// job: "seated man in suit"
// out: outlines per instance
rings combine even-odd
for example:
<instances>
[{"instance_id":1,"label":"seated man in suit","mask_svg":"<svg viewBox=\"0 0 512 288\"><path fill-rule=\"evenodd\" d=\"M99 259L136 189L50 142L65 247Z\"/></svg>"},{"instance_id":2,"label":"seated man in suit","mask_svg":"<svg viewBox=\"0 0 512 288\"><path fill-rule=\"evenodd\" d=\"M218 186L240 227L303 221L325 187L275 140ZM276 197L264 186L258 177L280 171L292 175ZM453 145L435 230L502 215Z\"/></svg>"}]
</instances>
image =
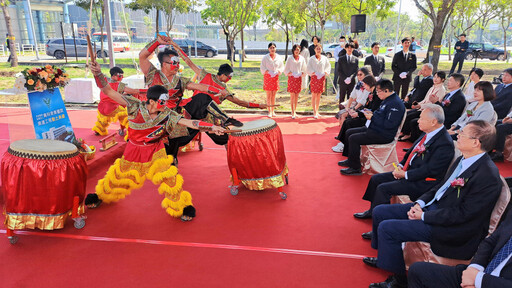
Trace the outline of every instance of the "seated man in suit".
<instances>
[{"instance_id":1,"label":"seated man in suit","mask_svg":"<svg viewBox=\"0 0 512 288\"><path fill-rule=\"evenodd\" d=\"M372 53L373 54L365 58L364 66L368 66L367 65L371 66L373 76L378 80L380 80L385 71L385 60L383 56L379 56L380 44L379 42L374 42L371 46Z\"/></svg>"},{"instance_id":2,"label":"seated man in suit","mask_svg":"<svg viewBox=\"0 0 512 288\"><path fill-rule=\"evenodd\" d=\"M491 152L491 159L496 162L504 162L504 157L503 153L507 136L512 134L512 109L507 116L503 119L501 123L496 126L497 134L497 138L495 148L495 152Z\"/></svg>"},{"instance_id":3,"label":"seated man in suit","mask_svg":"<svg viewBox=\"0 0 512 288\"><path fill-rule=\"evenodd\" d=\"M445 121L444 125L448 130L454 122L459 118L463 111L466 106L466 100L461 90L461 88L465 80L464 76L457 73L453 73L450 77L447 82L447 87L449 91L441 101L432 102L443 107L445 117Z\"/></svg>"},{"instance_id":4,"label":"seated man in suit","mask_svg":"<svg viewBox=\"0 0 512 288\"><path fill-rule=\"evenodd\" d=\"M392 142L395 136L403 118L406 110L404 105L393 90L393 84L390 80L382 79L377 82L376 89L377 95L382 101L380 108L373 113L369 110L363 111L368 121L364 127L350 129L346 132L346 136L344 140L344 145L343 156L349 156L347 160L338 162L339 166L349 167L339 171L344 175L361 175L360 151L361 145L382 144L386 144Z\"/></svg>"},{"instance_id":5,"label":"seated man in suit","mask_svg":"<svg viewBox=\"0 0 512 288\"><path fill-rule=\"evenodd\" d=\"M440 287L447 288L473 287L480 288L495 288L512 287L512 213L509 211L503 220L499 225L496 231L480 243L478 249L469 266L465 265L449 266L432 263L420 262L415 263L409 268L408 288L436 288Z\"/></svg>"},{"instance_id":6,"label":"seated man in suit","mask_svg":"<svg viewBox=\"0 0 512 288\"><path fill-rule=\"evenodd\" d=\"M372 248L378 249L378 257L364 257L363 262L373 267L378 267L395 273L384 282L371 284L370 287L406 287L406 273L402 247L402 242L416 241L429 242L434 253L442 257L464 260L469 260L475 253L479 244L487 235L491 214L501 191L502 185L498 169L491 160L487 153L493 147L496 135L494 126L485 121L477 120L470 122L458 135L457 147L462 152L462 156L455 161L443 180L436 186L421 196L415 203L390 205L386 204L377 206L373 212L373 223Z\"/></svg>"},{"instance_id":7,"label":"seated man in suit","mask_svg":"<svg viewBox=\"0 0 512 288\"><path fill-rule=\"evenodd\" d=\"M357 218L371 218L373 208L381 204L388 204L393 195L408 195L413 202L424 193L428 191L439 183L444 177L452 159L454 154L454 147L453 142L445 127L443 126L444 116L442 108L434 104L425 104L418 122L420 128L424 133L408 151L396 169L392 172L382 173L373 175L369 182L365 193L363 199L371 202L371 208L365 212L353 214ZM371 232L362 234L364 239L371 239Z\"/></svg>"},{"instance_id":8,"label":"seated man in suit","mask_svg":"<svg viewBox=\"0 0 512 288\"><path fill-rule=\"evenodd\" d=\"M429 90L433 85L433 75L432 77L433 68L432 64L428 63L423 65L418 74L414 79L413 90L404 98L404 103L407 109L411 109L413 105L416 105L424 99L426 95ZM423 77L420 82L420 76Z\"/></svg>"},{"instance_id":9,"label":"seated man in suit","mask_svg":"<svg viewBox=\"0 0 512 288\"><path fill-rule=\"evenodd\" d=\"M498 119L502 119L506 117L507 113L511 110L512 106L512 68L508 68L503 72L502 81L503 83L496 86L495 90L496 94L496 98L490 103L493 105L494 109L497 113Z\"/></svg>"}]
</instances>

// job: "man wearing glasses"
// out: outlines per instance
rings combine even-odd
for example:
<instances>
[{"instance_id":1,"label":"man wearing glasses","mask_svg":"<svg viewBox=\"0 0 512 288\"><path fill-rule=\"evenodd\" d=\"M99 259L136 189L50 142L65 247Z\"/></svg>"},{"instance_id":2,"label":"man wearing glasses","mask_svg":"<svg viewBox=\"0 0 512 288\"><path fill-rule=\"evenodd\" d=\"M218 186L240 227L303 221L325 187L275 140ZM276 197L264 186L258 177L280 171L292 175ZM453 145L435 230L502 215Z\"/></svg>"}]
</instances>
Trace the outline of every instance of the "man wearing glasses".
<instances>
[{"instance_id":1,"label":"man wearing glasses","mask_svg":"<svg viewBox=\"0 0 512 288\"><path fill-rule=\"evenodd\" d=\"M118 132L121 136L125 134L125 129L128 124L126 108L122 106L107 96L104 92L100 92L100 101L98 105L98 111L97 120L94 127L92 129L96 135L104 136L108 135L108 127L112 122L119 121L121 127ZM129 94L131 95L139 93L139 89L134 89L127 86L122 82L124 71L118 67L114 67L110 69L111 78L108 81L109 86L115 91L121 94Z\"/></svg>"}]
</instances>

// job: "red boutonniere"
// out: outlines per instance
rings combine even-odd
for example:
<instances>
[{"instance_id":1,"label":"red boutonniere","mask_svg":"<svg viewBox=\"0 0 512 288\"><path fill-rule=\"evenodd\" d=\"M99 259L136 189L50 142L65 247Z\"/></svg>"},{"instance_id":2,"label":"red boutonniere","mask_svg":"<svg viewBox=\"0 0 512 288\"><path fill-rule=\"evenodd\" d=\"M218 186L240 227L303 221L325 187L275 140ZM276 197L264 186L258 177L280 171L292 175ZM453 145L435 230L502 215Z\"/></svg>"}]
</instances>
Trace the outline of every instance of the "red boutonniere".
<instances>
[{"instance_id":1,"label":"red boutonniere","mask_svg":"<svg viewBox=\"0 0 512 288\"><path fill-rule=\"evenodd\" d=\"M473 115L473 111L471 110L466 110L467 116L468 117L474 116Z\"/></svg>"},{"instance_id":2,"label":"red boutonniere","mask_svg":"<svg viewBox=\"0 0 512 288\"><path fill-rule=\"evenodd\" d=\"M460 189L464 186L467 181L467 179L459 178L455 178L450 184L451 187L457 188L458 192L457 197L458 199L460 195Z\"/></svg>"},{"instance_id":3,"label":"red boutonniere","mask_svg":"<svg viewBox=\"0 0 512 288\"><path fill-rule=\"evenodd\" d=\"M443 106L447 106L450 105L451 101L447 99L442 101Z\"/></svg>"},{"instance_id":4,"label":"red boutonniere","mask_svg":"<svg viewBox=\"0 0 512 288\"><path fill-rule=\"evenodd\" d=\"M424 154L426 151L428 147L427 145L423 145L423 144L419 146L415 149L416 151L416 155L419 156L421 155L423 160L424 157Z\"/></svg>"}]
</instances>

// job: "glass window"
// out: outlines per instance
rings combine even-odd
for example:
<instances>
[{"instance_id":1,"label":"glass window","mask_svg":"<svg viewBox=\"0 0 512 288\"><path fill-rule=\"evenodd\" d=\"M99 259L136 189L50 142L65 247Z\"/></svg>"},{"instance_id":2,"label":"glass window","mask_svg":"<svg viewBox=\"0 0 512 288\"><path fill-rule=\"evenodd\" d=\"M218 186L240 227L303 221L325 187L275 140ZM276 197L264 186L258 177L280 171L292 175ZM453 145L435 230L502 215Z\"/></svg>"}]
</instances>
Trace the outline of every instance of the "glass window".
<instances>
[{"instance_id":1,"label":"glass window","mask_svg":"<svg viewBox=\"0 0 512 288\"><path fill-rule=\"evenodd\" d=\"M484 49L487 50L493 50L494 48L494 46L490 44L486 43L485 45L484 43Z\"/></svg>"}]
</instances>

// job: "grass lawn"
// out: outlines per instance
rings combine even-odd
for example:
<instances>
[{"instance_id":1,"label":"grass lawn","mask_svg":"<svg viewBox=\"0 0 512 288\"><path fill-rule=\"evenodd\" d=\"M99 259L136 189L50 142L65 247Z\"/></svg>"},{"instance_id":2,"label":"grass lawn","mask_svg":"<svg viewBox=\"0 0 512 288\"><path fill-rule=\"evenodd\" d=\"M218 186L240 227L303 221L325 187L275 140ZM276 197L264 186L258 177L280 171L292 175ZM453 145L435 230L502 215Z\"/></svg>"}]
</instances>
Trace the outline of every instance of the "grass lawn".
<instances>
[{"instance_id":1,"label":"grass lawn","mask_svg":"<svg viewBox=\"0 0 512 288\"><path fill-rule=\"evenodd\" d=\"M243 69L238 68L238 61L234 68L235 72L233 78L228 84L229 89L235 93L236 97L253 102L262 103L266 102L266 95L262 88L263 78L259 70L260 61L247 61L243 63ZM0 89L12 88L15 80L15 74L30 66L21 66L12 68L6 63L0 63ZM497 76L505 69L510 67L509 63L493 61L495 62L479 62L477 66L483 69L485 73L483 80L492 81L493 77ZM277 94L276 98L276 102L283 105L275 110L277 111L290 111L289 93L286 91L287 83L287 78L281 75L280 80L280 89ZM320 110L324 112L332 112L337 111L337 102L334 95L331 93L332 85L328 78L328 95L322 97L321 101ZM198 65L205 68L209 71L215 73L219 65L230 62L226 60L198 58L192 60ZM298 108L298 112L311 112L311 96L304 91L300 94ZM86 75L83 67L65 67L71 78L82 78ZM27 103L27 98L23 95L15 96L3 97L0 102L21 103ZM386 58L386 70L385 77L392 78L391 59ZM441 62L439 65L439 70L448 72L451 67L451 62ZM247 109L238 106L226 100L221 106L230 109L234 108L239 109ZM473 66L473 62L467 61L464 66L463 74L467 75ZM126 77L137 74L135 68L123 68ZM115 64L122 64L129 65L133 64L132 59L118 59ZM193 72L186 67L182 75L186 77L193 77ZM104 66L103 71L107 76L108 72L108 65ZM187 92L186 95L191 96L192 92ZM334 61L331 61L332 66L334 70ZM418 68L422 65L418 63ZM332 80L334 75L330 75ZM62 94L65 97L62 89Z\"/></svg>"}]
</instances>

